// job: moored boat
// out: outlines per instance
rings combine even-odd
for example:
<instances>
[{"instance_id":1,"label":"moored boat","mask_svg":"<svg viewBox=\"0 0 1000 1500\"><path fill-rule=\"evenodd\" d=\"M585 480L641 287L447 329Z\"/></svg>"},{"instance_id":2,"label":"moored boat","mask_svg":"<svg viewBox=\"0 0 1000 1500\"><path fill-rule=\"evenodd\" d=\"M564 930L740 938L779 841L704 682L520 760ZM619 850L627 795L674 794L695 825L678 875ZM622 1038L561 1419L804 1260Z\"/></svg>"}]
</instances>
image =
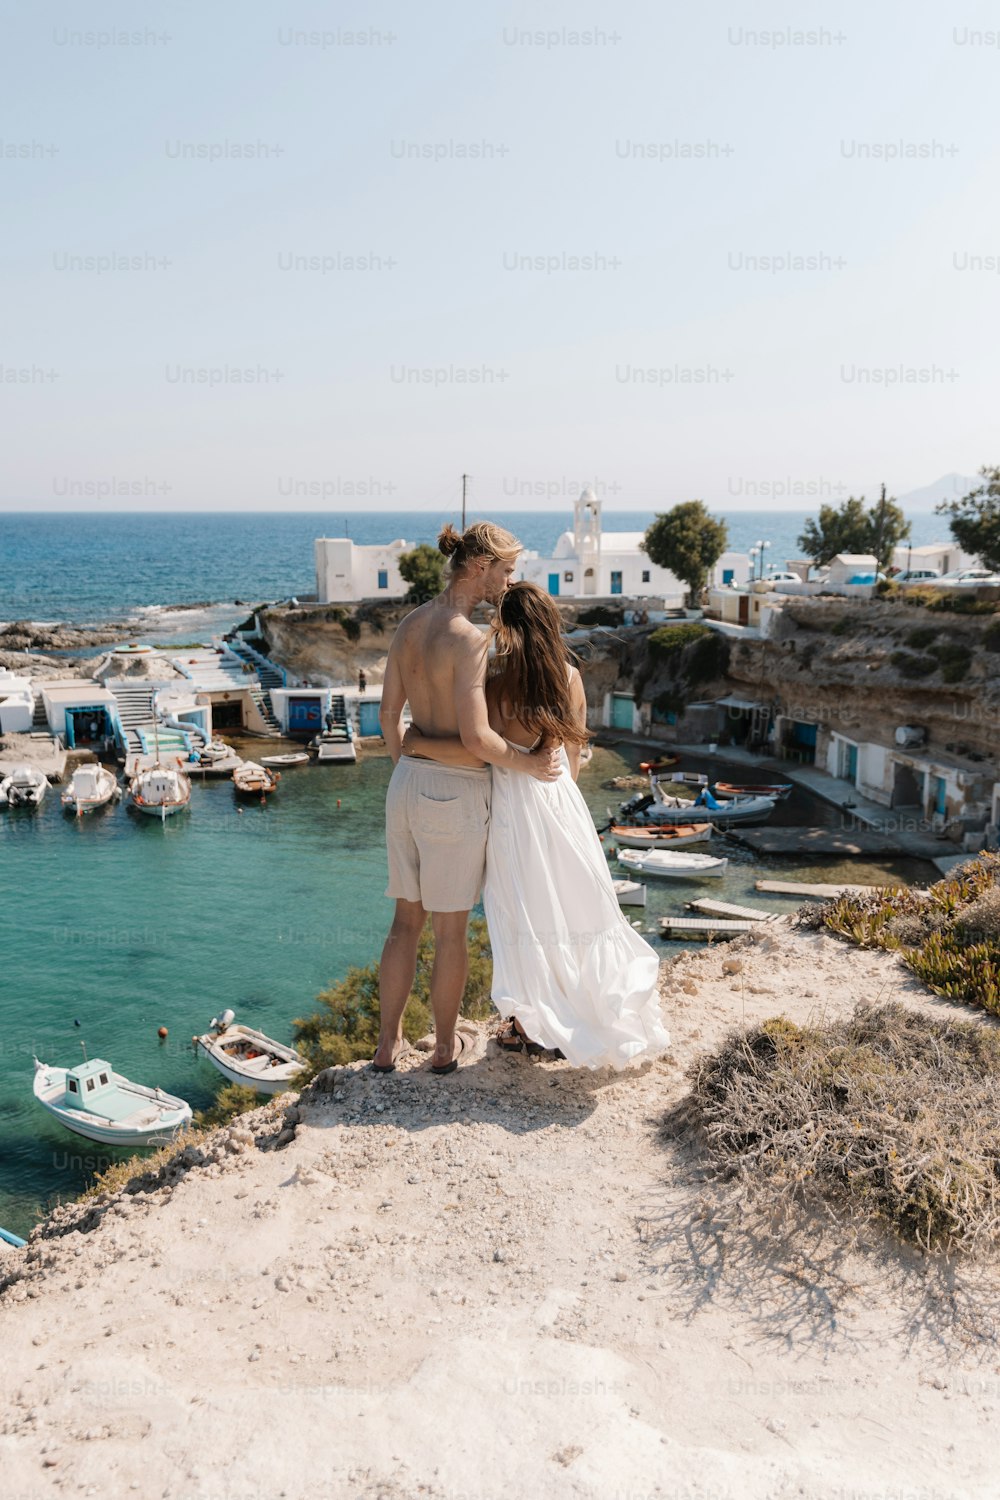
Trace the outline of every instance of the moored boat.
<instances>
[{"instance_id":1,"label":"moored boat","mask_svg":"<svg viewBox=\"0 0 1000 1500\"><path fill-rule=\"evenodd\" d=\"M646 904L647 889L641 882L623 879L614 879L613 883L618 901L620 906L632 906L645 908Z\"/></svg>"},{"instance_id":2,"label":"moored boat","mask_svg":"<svg viewBox=\"0 0 1000 1500\"><path fill-rule=\"evenodd\" d=\"M717 781L713 783L713 790L716 795L731 796L762 796L784 801L791 793L794 785L790 783L776 783L772 784L734 783Z\"/></svg>"},{"instance_id":3,"label":"moored boat","mask_svg":"<svg viewBox=\"0 0 1000 1500\"><path fill-rule=\"evenodd\" d=\"M34 807L40 804L50 786L46 776L36 767L26 764L16 766L0 783L0 805Z\"/></svg>"},{"instance_id":4,"label":"moored boat","mask_svg":"<svg viewBox=\"0 0 1000 1500\"><path fill-rule=\"evenodd\" d=\"M139 812L164 819L188 807L191 796L191 783L187 776L177 767L166 766L158 763L137 771L129 783L129 793L132 804Z\"/></svg>"},{"instance_id":5,"label":"moored boat","mask_svg":"<svg viewBox=\"0 0 1000 1500\"><path fill-rule=\"evenodd\" d=\"M275 790L280 780L280 772L272 771L260 764L250 761L245 761L232 772L232 779L237 795L264 798Z\"/></svg>"},{"instance_id":6,"label":"moored boat","mask_svg":"<svg viewBox=\"0 0 1000 1500\"><path fill-rule=\"evenodd\" d=\"M122 793L116 778L110 770L98 763L87 763L76 767L65 790L61 793L61 804L66 811L78 816L109 804L120 799Z\"/></svg>"},{"instance_id":7,"label":"moored boat","mask_svg":"<svg viewBox=\"0 0 1000 1500\"><path fill-rule=\"evenodd\" d=\"M640 828L627 825L612 824L608 832L609 837L622 846L639 849L654 848L676 848L707 841L713 836L713 826L708 822L697 824L685 824Z\"/></svg>"},{"instance_id":8,"label":"moored boat","mask_svg":"<svg viewBox=\"0 0 1000 1500\"><path fill-rule=\"evenodd\" d=\"M693 800L666 793L654 779L652 786L653 801L635 814L642 823L689 823L702 817L721 827L734 823L764 822L773 813L776 803L774 798L738 796L720 800L714 797L707 787Z\"/></svg>"},{"instance_id":9,"label":"moored boat","mask_svg":"<svg viewBox=\"0 0 1000 1500\"><path fill-rule=\"evenodd\" d=\"M357 760L357 752L351 724L335 724L310 740L310 746L316 753L316 760L321 763L334 762L353 762Z\"/></svg>"},{"instance_id":10,"label":"moored boat","mask_svg":"<svg viewBox=\"0 0 1000 1500\"><path fill-rule=\"evenodd\" d=\"M644 761L639 763L639 770L644 772L657 773L664 771L679 764L680 756L666 756L654 761Z\"/></svg>"},{"instance_id":11,"label":"moored boat","mask_svg":"<svg viewBox=\"0 0 1000 1500\"><path fill-rule=\"evenodd\" d=\"M284 754L260 756L260 764L265 767L281 769L309 763L310 757L308 753L303 751Z\"/></svg>"},{"instance_id":12,"label":"moored boat","mask_svg":"<svg viewBox=\"0 0 1000 1500\"><path fill-rule=\"evenodd\" d=\"M252 1087L261 1093L272 1094L291 1085L304 1066L304 1061L294 1050L254 1029L234 1022L233 1010L226 1010L218 1017L213 1017L209 1031L193 1038L195 1050L202 1053L229 1081Z\"/></svg>"},{"instance_id":13,"label":"moored boat","mask_svg":"<svg viewBox=\"0 0 1000 1500\"><path fill-rule=\"evenodd\" d=\"M660 877L687 879L709 877L721 877L726 871L728 860L703 854L674 851L656 850L642 851L626 849L617 854L618 863L631 872Z\"/></svg>"},{"instance_id":14,"label":"moored boat","mask_svg":"<svg viewBox=\"0 0 1000 1500\"><path fill-rule=\"evenodd\" d=\"M186 1102L159 1089L137 1084L114 1072L107 1060L94 1059L68 1069L44 1064L35 1058L34 1094L39 1103L68 1130L105 1145L142 1146L163 1142L190 1123L193 1112Z\"/></svg>"},{"instance_id":15,"label":"moored boat","mask_svg":"<svg viewBox=\"0 0 1000 1500\"><path fill-rule=\"evenodd\" d=\"M10 1231L0 1227L0 1242L14 1248L23 1248L27 1242Z\"/></svg>"}]
</instances>

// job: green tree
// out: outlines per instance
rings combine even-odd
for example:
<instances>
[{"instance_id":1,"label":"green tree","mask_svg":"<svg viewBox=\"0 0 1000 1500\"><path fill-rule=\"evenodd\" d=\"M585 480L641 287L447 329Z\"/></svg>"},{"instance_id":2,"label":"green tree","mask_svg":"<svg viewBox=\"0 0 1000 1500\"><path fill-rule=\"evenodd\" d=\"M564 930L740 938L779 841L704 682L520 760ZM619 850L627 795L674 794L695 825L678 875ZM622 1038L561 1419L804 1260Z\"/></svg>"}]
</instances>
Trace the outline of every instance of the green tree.
<instances>
[{"instance_id":1,"label":"green tree","mask_svg":"<svg viewBox=\"0 0 1000 1500\"><path fill-rule=\"evenodd\" d=\"M706 585L709 572L725 549L727 542L727 529L724 522L714 519L700 499L675 505L670 511L657 514L640 544L655 565L667 569L687 585L689 602L694 605Z\"/></svg>"},{"instance_id":2,"label":"green tree","mask_svg":"<svg viewBox=\"0 0 1000 1500\"><path fill-rule=\"evenodd\" d=\"M405 598L407 602L421 604L437 596L443 589L445 560L443 554L430 544L422 543L411 551L401 555L398 561L399 573L409 585Z\"/></svg>"},{"instance_id":3,"label":"green tree","mask_svg":"<svg viewBox=\"0 0 1000 1500\"><path fill-rule=\"evenodd\" d=\"M818 520L809 517L797 544L816 565L828 564L838 553L875 555L881 568L891 562L895 547L910 534L911 524L893 498L886 498L883 487L883 495L874 505L866 509L864 498L849 497L839 508L832 505L821 505Z\"/></svg>"},{"instance_id":4,"label":"green tree","mask_svg":"<svg viewBox=\"0 0 1000 1500\"><path fill-rule=\"evenodd\" d=\"M984 482L959 501L943 502L936 507L936 511L950 516L950 528L953 538L963 550L980 559L983 566L993 570L1000 570L1000 467L991 468L984 466L979 470Z\"/></svg>"},{"instance_id":5,"label":"green tree","mask_svg":"<svg viewBox=\"0 0 1000 1500\"><path fill-rule=\"evenodd\" d=\"M377 1044L379 1029L379 962L362 967L351 967L345 977L317 996L318 1009L310 1016L293 1021L295 1046L307 1058L310 1076L326 1067L341 1066L356 1059L371 1057ZM490 996L492 985L492 957L485 920L476 917L469 926L469 972L461 1007L462 1014L474 1020L484 1019L494 1012ZM430 927L426 925L419 941L416 976L404 1018L404 1035L411 1041L433 1029L433 1020L430 1004L430 978L433 961L433 945Z\"/></svg>"}]
</instances>

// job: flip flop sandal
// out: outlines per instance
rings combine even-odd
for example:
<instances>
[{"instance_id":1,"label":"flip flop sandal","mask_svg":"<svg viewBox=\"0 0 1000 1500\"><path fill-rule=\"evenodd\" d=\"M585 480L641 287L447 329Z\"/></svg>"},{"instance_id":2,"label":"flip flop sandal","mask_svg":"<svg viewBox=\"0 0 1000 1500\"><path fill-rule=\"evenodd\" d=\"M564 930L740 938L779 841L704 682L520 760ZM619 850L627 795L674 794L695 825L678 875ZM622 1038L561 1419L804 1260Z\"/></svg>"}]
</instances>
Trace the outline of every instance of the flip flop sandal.
<instances>
[{"instance_id":1,"label":"flip flop sandal","mask_svg":"<svg viewBox=\"0 0 1000 1500\"><path fill-rule=\"evenodd\" d=\"M447 1064L442 1066L431 1065L431 1072L440 1076L451 1074L459 1068L459 1060L466 1050L466 1038L461 1031L456 1030L455 1034L459 1044L459 1054Z\"/></svg>"}]
</instances>

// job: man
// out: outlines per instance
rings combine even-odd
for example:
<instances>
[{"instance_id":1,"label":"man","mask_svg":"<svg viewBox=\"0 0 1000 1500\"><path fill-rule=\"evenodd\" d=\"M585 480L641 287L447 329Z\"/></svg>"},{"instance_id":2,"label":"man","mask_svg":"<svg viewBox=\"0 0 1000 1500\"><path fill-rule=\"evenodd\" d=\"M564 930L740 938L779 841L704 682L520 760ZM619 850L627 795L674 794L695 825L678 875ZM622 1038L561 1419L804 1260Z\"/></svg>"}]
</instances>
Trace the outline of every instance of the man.
<instances>
[{"instance_id":1,"label":"man","mask_svg":"<svg viewBox=\"0 0 1000 1500\"><path fill-rule=\"evenodd\" d=\"M483 632L471 623L472 612L482 601L495 602L512 581L521 546L512 535L491 523L480 522L460 534L448 525L439 538L439 548L451 561L447 586L439 596L416 609L401 622L389 651L382 691L380 724L395 767L387 794L386 827L389 879L386 895L396 900L395 916L382 953L380 972L380 1038L372 1066L379 1072L392 1072L402 1041L402 1019L415 975L418 942L427 914L431 914L435 945L430 994L436 1032L431 1068L441 1075L455 1070L463 1044L456 1025L468 971L467 922L482 886L489 819L491 766L497 765L550 782L559 776L559 750L523 754L490 729L484 689L488 649ZM408 701L414 723L427 737L460 737L468 754L468 765L446 766L402 754L402 712Z\"/></svg>"}]
</instances>

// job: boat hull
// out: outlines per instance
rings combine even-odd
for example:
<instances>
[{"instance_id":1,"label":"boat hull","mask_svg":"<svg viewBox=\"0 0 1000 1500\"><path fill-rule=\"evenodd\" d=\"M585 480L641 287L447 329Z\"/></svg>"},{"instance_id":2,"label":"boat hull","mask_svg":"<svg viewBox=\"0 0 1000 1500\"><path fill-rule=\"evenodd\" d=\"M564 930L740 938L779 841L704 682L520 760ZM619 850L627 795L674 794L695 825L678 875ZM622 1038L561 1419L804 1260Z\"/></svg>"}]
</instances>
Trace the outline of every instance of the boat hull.
<instances>
[{"instance_id":1,"label":"boat hull","mask_svg":"<svg viewBox=\"0 0 1000 1500\"><path fill-rule=\"evenodd\" d=\"M612 824L608 836L621 846L634 849L674 849L709 841L714 833L712 825L706 822L700 825L679 825L675 828L665 827L661 829L643 829Z\"/></svg>"},{"instance_id":2,"label":"boat hull","mask_svg":"<svg viewBox=\"0 0 1000 1500\"><path fill-rule=\"evenodd\" d=\"M676 862L665 859L656 860L635 851L626 851L618 856L618 863L633 874L640 874L651 877L686 880L708 878L721 878L725 873L728 862L725 858L716 859L706 856L696 863L695 858L685 859L678 854Z\"/></svg>"},{"instance_id":3,"label":"boat hull","mask_svg":"<svg viewBox=\"0 0 1000 1500\"><path fill-rule=\"evenodd\" d=\"M56 1102L64 1096L66 1070L36 1063L34 1096L48 1114L73 1133L99 1144L110 1146L139 1147L159 1144L170 1139L191 1124L192 1112L186 1101L134 1084L116 1074L111 1075L116 1082L135 1095L137 1112L149 1117L139 1122L130 1118L118 1121Z\"/></svg>"},{"instance_id":4,"label":"boat hull","mask_svg":"<svg viewBox=\"0 0 1000 1500\"><path fill-rule=\"evenodd\" d=\"M195 1048L230 1082L255 1089L259 1093L271 1095L294 1085L305 1064L293 1051L252 1028L231 1024L221 1033L209 1032L195 1038ZM252 1059L249 1065L226 1049L234 1044L245 1044L251 1050L259 1050L259 1059ZM264 1062L269 1056L274 1061L269 1065Z\"/></svg>"}]
</instances>

